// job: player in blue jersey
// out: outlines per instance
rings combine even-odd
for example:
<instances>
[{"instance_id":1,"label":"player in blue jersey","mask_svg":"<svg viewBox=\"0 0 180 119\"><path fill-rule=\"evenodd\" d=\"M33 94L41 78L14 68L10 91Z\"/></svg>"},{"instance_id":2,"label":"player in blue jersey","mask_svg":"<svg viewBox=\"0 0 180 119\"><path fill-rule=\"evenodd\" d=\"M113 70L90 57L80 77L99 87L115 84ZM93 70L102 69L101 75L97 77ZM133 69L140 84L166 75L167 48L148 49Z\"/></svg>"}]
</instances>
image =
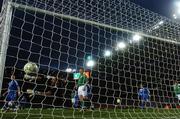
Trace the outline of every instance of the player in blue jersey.
<instances>
[{"instance_id":1,"label":"player in blue jersey","mask_svg":"<svg viewBox=\"0 0 180 119\"><path fill-rule=\"evenodd\" d=\"M145 86L141 85L141 86L138 93L139 98L140 102L140 108L144 108L144 106L145 106L147 102L149 102L150 97L150 93L149 89Z\"/></svg>"},{"instance_id":2,"label":"player in blue jersey","mask_svg":"<svg viewBox=\"0 0 180 119\"><path fill-rule=\"evenodd\" d=\"M20 97L20 88L17 81L15 80L15 76L13 75L11 76L11 80L8 84L8 89L7 90L3 95L5 96L6 94L5 103L3 107L3 110L6 110L10 108L10 107L13 108L14 112L17 108L15 104L15 103L17 96L17 92Z\"/></svg>"},{"instance_id":3,"label":"player in blue jersey","mask_svg":"<svg viewBox=\"0 0 180 119\"><path fill-rule=\"evenodd\" d=\"M79 104L79 99L77 89L74 89L73 93L72 94L72 102L73 106L75 109L78 108Z\"/></svg>"}]
</instances>

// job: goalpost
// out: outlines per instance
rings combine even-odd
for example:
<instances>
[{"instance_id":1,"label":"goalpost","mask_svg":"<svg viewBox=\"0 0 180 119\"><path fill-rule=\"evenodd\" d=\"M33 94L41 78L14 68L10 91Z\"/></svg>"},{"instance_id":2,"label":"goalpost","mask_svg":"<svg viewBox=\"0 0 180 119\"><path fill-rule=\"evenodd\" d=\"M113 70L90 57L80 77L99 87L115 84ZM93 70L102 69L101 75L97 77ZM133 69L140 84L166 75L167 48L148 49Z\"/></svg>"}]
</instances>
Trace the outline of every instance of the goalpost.
<instances>
[{"instance_id":1,"label":"goalpost","mask_svg":"<svg viewBox=\"0 0 180 119\"><path fill-rule=\"evenodd\" d=\"M22 98L27 98L23 105L25 109L12 114L14 118L37 118L39 114L41 118L113 118L145 118L149 115L149 118L160 118L165 117L169 118L173 117L178 118L179 111L175 108L179 108L179 101L174 92L173 85L179 80L179 52L180 24L163 17L126 0L34 0L9 0L3 5L5 6L2 13L1 31L0 68L0 88L3 94L3 89L7 88L7 84L10 80L10 74L14 73L21 88L22 95L17 100L18 103L22 103ZM80 103L77 103L77 107L74 107L72 100L75 90L75 83L77 79L73 76L78 76L79 68L84 68L88 77L92 80L90 86L91 97L89 97L96 110L79 113L76 108L80 109ZM27 62L35 62L39 67L39 75L35 81L25 80L23 68ZM149 97L148 101L141 105L142 101L139 96L139 90L142 85L149 90ZM164 108L173 108L173 110L164 113ZM11 116L4 113L0 116L5 118ZM146 109L144 112L138 109Z\"/></svg>"},{"instance_id":2,"label":"goalpost","mask_svg":"<svg viewBox=\"0 0 180 119\"><path fill-rule=\"evenodd\" d=\"M1 40L1 44L0 47L1 45L0 49L1 47L0 52L0 68L1 66L0 73L0 92L1 94L2 86L4 71L6 56L6 54L8 46L9 36L10 32L10 28L12 15L12 7L10 3L8 1L7 6L7 7L1 10L3 11L1 13L5 15L4 17L2 14L1 19L1 36L0 34L1 38L0 36Z\"/></svg>"}]
</instances>

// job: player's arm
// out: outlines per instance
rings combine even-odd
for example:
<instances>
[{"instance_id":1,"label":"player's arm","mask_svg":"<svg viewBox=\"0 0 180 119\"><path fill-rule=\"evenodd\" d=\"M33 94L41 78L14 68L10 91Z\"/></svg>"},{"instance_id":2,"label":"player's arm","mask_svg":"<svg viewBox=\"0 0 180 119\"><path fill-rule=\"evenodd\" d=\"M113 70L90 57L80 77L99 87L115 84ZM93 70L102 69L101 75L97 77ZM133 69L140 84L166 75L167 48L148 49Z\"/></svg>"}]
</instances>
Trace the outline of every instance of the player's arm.
<instances>
[{"instance_id":1,"label":"player's arm","mask_svg":"<svg viewBox=\"0 0 180 119\"><path fill-rule=\"evenodd\" d=\"M84 80L85 83L83 84L86 86L89 82L89 81L86 75L84 75L85 80L84 78L85 82Z\"/></svg>"},{"instance_id":2,"label":"player's arm","mask_svg":"<svg viewBox=\"0 0 180 119\"><path fill-rule=\"evenodd\" d=\"M52 95L52 91L50 91L50 90L45 92L35 91L31 89L27 89L27 93L31 95L29 96L36 95L48 96Z\"/></svg>"},{"instance_id":3,"label":"player's arm","mask_svg":"<svg viewBox=\"0 0 180 119\"><path fill-rule=\"evenodd\" d=\"M35 90L35 94L46 96L54 95L53 94L53 92L51 87L48 87L44 92L36 91Z\"/></svg>"},{"instance_id":4,"label":"player's arm","mask_svg":"<svg viewBox=\"0 0 180 119\"><path fill-rule=\"evenodd\" d=\"M89 82L87 77L86 76L85 74L84 77L84 89L82 90L85 90L87 85Z\"/></svg>"},{"instance_id":5,"label":"player's arm","mask_svg":"<svg viewBox=\"0 0 180 119\"><path fill-rule=\"evenodd\" d=\"M141 89L139 89L138 93L138 97L139 96L143 95L141 93Z\"/></svg>"},{"instance_id":6,"label":"player's arm","mask_svg":"<svg viewBox=\"0 0 180 119\"><path fill-rule=\"evenodd\" d=\"M52 95L52 91L48 90L50 91L42 92L38 92L39 95L48 96Z\"/></svg>"},{"instance_id":7,"label":"player's arm","mask_svg":"<svg viewBox=\"0 0 180 119\"><path fill-rule=\"evenodd\" d=\"M30 82L36 80L37 78L37 76L31 76L27 74L26 75L25 73L24 78L29 80Z\"/></svg>"}]
</instances>

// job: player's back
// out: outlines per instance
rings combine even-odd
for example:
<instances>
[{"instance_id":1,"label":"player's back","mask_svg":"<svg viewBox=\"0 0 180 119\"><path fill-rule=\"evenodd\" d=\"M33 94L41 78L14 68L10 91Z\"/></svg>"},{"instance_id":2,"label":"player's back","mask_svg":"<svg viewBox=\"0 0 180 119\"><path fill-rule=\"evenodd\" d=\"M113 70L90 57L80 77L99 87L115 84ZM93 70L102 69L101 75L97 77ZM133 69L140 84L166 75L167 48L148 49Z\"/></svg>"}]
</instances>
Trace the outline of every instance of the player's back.
<instances>
[{"instance_id":1,"label":"player's back","mask_svg":"<svg viewBox=\"0 0 180 119\"><path fill-rule=\"evenodd\" d=\"M149 95L149 89L148 88L144 88L144 95Z\"/></svg>"},{"instance_id":2,"label":"player's back","mask_svg":"<svg viewBox=\"0 0 180 119\"><path fill-rule=\"evenodd\" d=\"M141 88L139 91L139 95L142 96L148 96L149 95L149 91L148 88Z\"/></svg>"},{"instance_id":3,"label":"player's back","mask_svg":"<svg viewBox=\"0 0 180 119\"><path fill-rule=\"evenodd\" d=\"M8 92L9 92L13 93L17 91L18 87L18 82L15 80L11 80L8 85Z\"/></svg>"}]
</instances>

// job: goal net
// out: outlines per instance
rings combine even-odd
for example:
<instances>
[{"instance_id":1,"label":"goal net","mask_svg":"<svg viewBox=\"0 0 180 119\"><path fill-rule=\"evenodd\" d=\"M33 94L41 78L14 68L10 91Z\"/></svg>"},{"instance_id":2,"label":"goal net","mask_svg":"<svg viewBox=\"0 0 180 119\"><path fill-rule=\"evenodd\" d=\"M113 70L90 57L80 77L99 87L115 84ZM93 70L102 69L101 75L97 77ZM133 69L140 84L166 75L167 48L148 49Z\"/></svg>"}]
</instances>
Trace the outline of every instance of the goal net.
<instances>
[{"instance_id":1,"label":"goal net","mask_svg":"<svg viewBox=\"0 0 180 119\"><path fill-rule=\"evenodd\" d=\"M143 8L127 0L16 0L10 1L5 2L2 12L1 32L0 67L1 65L0 82L3 83L1 90L1 107L6 103L7 97L6 92L13 75L20 87L21 94L17 95L13 103L18 110L14 112L11 100L8 104L9 109L1 112L1 118L14 118L19 119L24 118L28 119L35 118L61 118L68 119L73 118L77 119L82 118L91 118L95 119L100 118L106 119L123 118L146 118L150 119L171 118L180 118L178 108L180 108L179 102L180 98L179 59L180 59L179 52L180 24L159 15ZM82 102L77 84L81 77L78 69L84 68L84 74L89 82L86 85L87 93ZM35 62L39 69L38 75L34 76L30 75L26 75L23 69L27 62Z\"/></svg>"}]
</instances>

